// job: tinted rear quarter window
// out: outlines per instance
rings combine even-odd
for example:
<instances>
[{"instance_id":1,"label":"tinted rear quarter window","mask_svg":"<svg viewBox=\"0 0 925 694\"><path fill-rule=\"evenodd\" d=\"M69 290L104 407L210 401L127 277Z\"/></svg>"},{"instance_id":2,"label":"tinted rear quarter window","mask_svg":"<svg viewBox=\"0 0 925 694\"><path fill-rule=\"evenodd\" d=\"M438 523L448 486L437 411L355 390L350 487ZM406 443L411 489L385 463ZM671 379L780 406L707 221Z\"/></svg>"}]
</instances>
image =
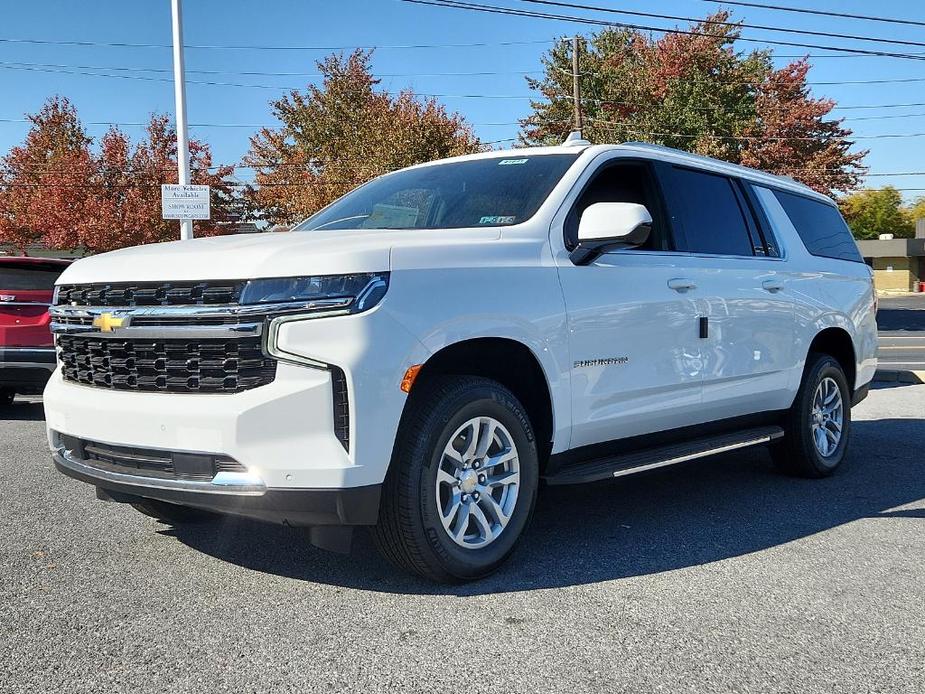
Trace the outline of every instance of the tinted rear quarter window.
<instances>
[{"instance_id":1,"label":"tinted rear quarter window","mask_svg":"<svg viewBox=\"0 0 925 694\"><path fill-rule=\"evenodd\" d=\"M688 251L695 253L745 256L754 256L753 246L743 212L731 180L724 176L675 166L672 184L673 194L678 204Z\"/></svg>"},{"instance_id":2,"label":"tinted rear quarter window","mask_svg":"<svg viewBox=\"0 0 925 694\"><path fill-rule=\"evenodd\" d=\"M807 249L812 255L837 259L863 262L860 253L848 227L835 206L795 194L774 190L773 193L784 209Z\"/></svg>"},{"instance_id":3,"label":"tinted rear quarter window","mask_svg":"<svg viewBox=\"0 0 925 694\"><path fill-rule=\"evenodd\" d=\"M15 262L0 262L0 290L41 291L52 291L56 280L63 270L63 266L51 263L27 263Z\"/></svg>"}]
</instances>

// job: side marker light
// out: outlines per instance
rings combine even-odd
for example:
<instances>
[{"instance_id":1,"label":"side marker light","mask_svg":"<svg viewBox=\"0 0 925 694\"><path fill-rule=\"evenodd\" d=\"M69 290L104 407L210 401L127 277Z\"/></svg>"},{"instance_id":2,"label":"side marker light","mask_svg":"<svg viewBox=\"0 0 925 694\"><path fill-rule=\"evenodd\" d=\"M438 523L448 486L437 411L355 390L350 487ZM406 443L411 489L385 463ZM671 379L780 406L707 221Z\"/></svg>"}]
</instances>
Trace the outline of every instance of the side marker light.
<instances>
[{"instance_id":1,"label":"side marker light","mask_svg":"<svg viewBox=\"0 0 925 694\"><path fill-rule=\"evenodd\" d=\"M423 366L422 364L412 366L407 369L401 381L400 387L403 392L410 393L415 380Z\"/></svg>"}]
</instances>

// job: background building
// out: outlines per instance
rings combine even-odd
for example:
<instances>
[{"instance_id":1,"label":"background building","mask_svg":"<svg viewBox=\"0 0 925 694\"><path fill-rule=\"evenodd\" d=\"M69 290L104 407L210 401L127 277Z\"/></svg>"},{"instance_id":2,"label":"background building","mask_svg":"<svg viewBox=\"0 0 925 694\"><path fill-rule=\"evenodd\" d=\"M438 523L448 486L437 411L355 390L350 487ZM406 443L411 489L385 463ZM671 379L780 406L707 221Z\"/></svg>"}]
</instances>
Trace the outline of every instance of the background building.
<instances>
[{"instance_id":1,"label":"background building","mask_svg":"<svg viewBox=\"0 0 925 694\"><path fill-rule=\"evenodd\" d=\"M914 239L866 240L857 241L865 261L874 268L875 285L878 291L916 291L920 289L920 283L925 282L925 218L916 221L916 234Z\"/></svg>"}]
</instances>

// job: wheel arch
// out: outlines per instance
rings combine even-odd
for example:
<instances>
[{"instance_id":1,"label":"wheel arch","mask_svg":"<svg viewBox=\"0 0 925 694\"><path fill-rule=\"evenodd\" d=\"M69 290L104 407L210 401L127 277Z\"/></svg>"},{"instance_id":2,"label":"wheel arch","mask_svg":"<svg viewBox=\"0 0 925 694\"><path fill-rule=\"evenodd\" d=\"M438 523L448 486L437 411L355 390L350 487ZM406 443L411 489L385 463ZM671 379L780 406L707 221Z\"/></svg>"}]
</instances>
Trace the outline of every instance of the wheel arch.
<instances>
[{"instance_id":1,"label":"wheel arch","mask_svg":"<svg viewBox=\"0 0 925 694\"><path fill-rule=\"evenodd\" d=\"M853 394L856 387L857 367L857 360L853 340L848 331L840 327L829 327L822 330L815 335L809 346L807 356L815 352L829 355L838 361L844 372L850 388Z\"/></svg>"},{"instance_id":2,"label":"wheel arch","mask_svg":"<svg viewBox=\"0 0 925 694\"><path fill-rule=\"evenodd\" d=\"M482 376L497 381L512 391L524 407L534 429L541 466L545 464L552 449L555 430L555 415L551 387L540 360L527 345L514 339L499 337L476 337L456 342L443 347L428 358L417 375L404 409L407 410L414 397L415 390L432 378L443 375L457 375Z\"/></svg>"}]
</instances>

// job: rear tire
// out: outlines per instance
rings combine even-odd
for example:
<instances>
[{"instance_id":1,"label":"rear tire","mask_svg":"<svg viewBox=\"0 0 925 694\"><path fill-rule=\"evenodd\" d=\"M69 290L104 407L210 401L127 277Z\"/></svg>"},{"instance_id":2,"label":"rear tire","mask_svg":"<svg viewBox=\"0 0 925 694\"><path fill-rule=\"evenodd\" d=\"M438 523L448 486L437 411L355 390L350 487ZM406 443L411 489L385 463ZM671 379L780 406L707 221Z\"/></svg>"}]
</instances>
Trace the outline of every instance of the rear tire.
<instances>
[{"instance_id":1,"label":"rear tire","mask_svg":"<svg viewBox=\"0 0 925 694\"><path fill-rule=\"evenodd\" d=\"M131 504L136 510L146 515L168 524L175 525L194 524L214 521L219 518L219 514L199 509L170 503L152 499L145 499Z\"/></svg>"},{"instance_id":2,"label":"rear tire","mask_svg":"<svg viewBox=\"0 0 925 694\"><path fill-rule=\"evenodd\" d=\"M3 389L4 390L0 390L0 408L4 408L12 406L15 396L15 391Z\"/></svg>"},{"instance_id":3,"label":"rear tire","mask_svg":"<svg viewBox=\"0 0 925 694\"><path fill-rule=\"evenodd\" d=\"M372 531L378 550L397 567L436 582L457 583L482 578L493 572L508 558L533 514L538 484L538 457L534 433L524 408L509 390L495 381L477 376L442 377L416 387L401 423L390 468L384 484L378 525Z\"/></svg>"},{"instance_id":4,"label":"rear tire","mask_svg":"<svg viewBox=\"0 0 925 694\"><path fill-rule=\"evenodd\" d=\"M784 423L785 437L770 448L775 467L788 474L811 478L821 478L832 474L842 462L845 456L850 438L851 420L851 396L845 374L840 364L832 356L812 352L808 357L801 386L792 406L785 416Z\"/></svg>"}]
</instances>

